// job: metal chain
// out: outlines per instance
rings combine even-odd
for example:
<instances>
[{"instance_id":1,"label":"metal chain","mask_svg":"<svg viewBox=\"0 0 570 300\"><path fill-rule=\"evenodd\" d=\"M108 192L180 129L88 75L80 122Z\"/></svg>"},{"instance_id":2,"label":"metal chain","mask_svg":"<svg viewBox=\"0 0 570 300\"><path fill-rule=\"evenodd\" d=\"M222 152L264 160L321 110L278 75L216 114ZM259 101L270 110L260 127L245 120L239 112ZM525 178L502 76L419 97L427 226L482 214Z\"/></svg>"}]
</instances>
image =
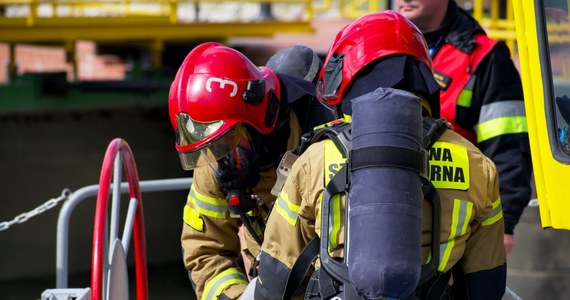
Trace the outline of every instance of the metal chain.
<instances>
[{"instance_id":1,"label":"metal chain","mask_svg":"<svg viewBox=\"0 0 570 300\"><path fill-rule=\"evenodd\" d=\"M28 212L23 213L17 216L11 221L0 222L0 231L6 230L15 224L20 224L25 222L31 218L44 212L56 206L60 202L68 199L72 192L68 189L64 189L61 195L57 198L53 198L49 200L32 210Z\"/></svg>"}]
</instances>

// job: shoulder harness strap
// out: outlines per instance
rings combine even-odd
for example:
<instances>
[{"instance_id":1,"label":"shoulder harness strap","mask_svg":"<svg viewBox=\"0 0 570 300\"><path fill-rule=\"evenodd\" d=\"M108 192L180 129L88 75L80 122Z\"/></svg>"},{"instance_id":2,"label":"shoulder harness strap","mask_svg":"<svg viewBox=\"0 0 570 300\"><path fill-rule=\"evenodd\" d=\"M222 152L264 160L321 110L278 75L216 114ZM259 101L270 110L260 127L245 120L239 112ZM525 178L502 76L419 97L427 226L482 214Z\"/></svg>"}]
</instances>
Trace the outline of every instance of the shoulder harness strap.
<instances>
[{"instance_id":1,"label":"shoulder harness strap","mask_svg":"<svg viewBox=\"0 0 570 300\"><path fill-rule=\"evenodd\" d=\"M319 128L305 134L301 138L300 146L292 151L298 155L303 153L310 145L324 138L332 139L338 149L340 149L345 156L352 147L351 136L351 124L341 119L339 119L323 125Z\"/></svg>"},{"instance_id":2,"label":"shoulder harness strap","mask_svg":"<svg viewBox=\"0 0 570 300\"><path fill-rule=\"evenodd\" d=\"M343 149L343 155L346 157L348 153L346 149L351 149L351 142L350 123L344 122L341 118L323 125L319 128L302 135L300 144L297 148L288 151L283 155L277 168L277 179L271 191L271 194L277 197L283 186L291 170L293 164L300 155L312 144L326 137L333 140L338 149Z\"/></svg>"},{"instance_id":3,"label":"shoulder harness strap","mask_svg":"<svg viewBox=\"0 0 570 300\"><path fill-rule=\"evenodd\" d=\"M435 188L427 178L427 164L428 158L427 151L439 138L447 128L447 121L443 119L425 118L423 119L424 135L423 140L424 152L400 147L381 146L352 150L350 123L338 122L303 135L300 146L293 151L296 156L300 155L313 143L326 137L332 140L345 157L350 157L348 166L343 166L324 189L322 215L326 215L329 210L329 200L335 194L348 191L350 183L350 171L365 167L374 166L398 166L415 170L425 179L423 190L424 196L433 207L432 224L433 232L439 232L440 226L440 206L438 194ZM331 258L328 254L328 237L325 233L321 239L315 238L304 248L291 270L288 279L283 299L288 299L292 296L299 286L314 259L320 252L322 270L335 279L339 280L345 284L349 284L346 265ZM423 266L419 286L429 282L436 276L440 275L437 271L439 264L439 234L432 234L431 246L432 258L429 264ZM321 232L328 232L328 223L323 221Z\"/></svg>"}]
</instances>

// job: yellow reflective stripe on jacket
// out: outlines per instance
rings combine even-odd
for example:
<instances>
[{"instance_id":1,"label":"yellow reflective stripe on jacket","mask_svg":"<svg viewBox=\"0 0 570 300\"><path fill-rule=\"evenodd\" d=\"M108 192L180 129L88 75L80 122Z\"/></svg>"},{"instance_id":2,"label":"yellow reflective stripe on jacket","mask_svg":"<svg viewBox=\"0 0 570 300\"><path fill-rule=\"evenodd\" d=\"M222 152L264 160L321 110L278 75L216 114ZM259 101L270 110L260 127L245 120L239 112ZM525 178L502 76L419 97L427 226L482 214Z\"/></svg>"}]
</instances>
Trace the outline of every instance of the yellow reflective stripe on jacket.
<instances>
[{"instance_id":1,"label":"yellow reflective stripe on jacket","mask_svg":"<svg viewBox=\"0 0 570 300\"><path fill-rule=\"evenodd\" d=\"M233 268L230 268L212 278L206 285L203 292L201 300L217 300L217 296L221 294L225 288L235 284L248 284L247 278L244 275L244 274L237 269Z\"/></svg>"},{"instance_id":2,"label":"yellow reflective stripe on jacket","mask_svg":"<svg viewBox=\"0 0 570 300\"><path fill-rule=\"evenodd\" d=\"M524 108L524 102L519 100L514 100L510 101L500 101L482 106L478 122L478 124L475 129L477 136L477 141L480 142L485 141L494 137L506 134L527 133L528 129L527 121Z\"/></svg>"},{"instance_id":3,"label":"yellow reflective stripe on jacket","mask_svg":"<svg viewBox=\"0 0 570 300\"><path fill-rule=\"evenodd\" d=\"M524 133L528 132L527 121L526 117L506 117L504 118L496 119L481 123L477 125L477 143L482 142L501 135L508 134Z\"/></svg>"},{"instance_id":4,"label":"yellow reflective stripe on jacket","mask_svg":"<svg viewBox=\"0 0 570 300\"><path fill-rule=\"evenodd\" d=\"M499 199L498 199L492 203L492 210L488 217L484 222L483 220L482 226L486 226L491 225L495 223L503 218L503 214L500 196Z\"/></svg>"},{"instance_id":5,"label":"yellow reflective stripe on jacket","mask_svg":"<svg viewBox=\"0 0 570 300\"><path fill-rule=\"evenodd\" d=\"M440 271L444 271L448 263L451 256L452 251L455 244L455 239L460 236L464 235L466 231L473 212L473 204L472 202L456 199L454 199L453 207L452 218L449 237L447 241L440 245L440 264L438 270Z\"/></svg>"},{"instance_id":6,"label":"yellow reflective stripe on jacket","mask_svg":"<svg viewBox=\"0 0 570 300\"><path fill-rule=\"evenodd\" d=\"M465 87L460 93L457 100L457 105L460 106L468 108L471 107L472 101L473 90L477 75L472 75L467 82Z\"/></svg>"},{"instance_id":7,"label":"yellow reflective stripe on jacket","mask_svg":"<svg viewBox=\"0 0 570 300\"><path fill-rule=\"evenodd\" d=\"M333 251L339 244L338 238L339 238L340 229L342 220L341 215L340 194L335 194L332 198L330 207L329 222L331 225L329 229L329 237L330 235L329 241L328 250Z\"/></svg>"},{"instance_id":8,"label":"yellow reflective stripe on jacket","mask_svg":"<svg viewBox=\"0 0 570 300\"><path fill-rule=\"evenodd\" d=\"M462 90L459 95L458 97L457 104L458 106L469 107L471 106L472 94L474 93L470 90Z\"/></svg>"},{"instance_id":9,"label":"yellow reflective stripe on jacket","mask_svg":"<svg viewBox=\"0 0 570 300\"><path fill-rule=\"evenodd\" d=\"M196 190L194 185L192 185L190 192L188 196L188 203L192 209L193 206L199 214L215 218L225 219L227 215L228 208L227 207L226 200L224 199L210 197L200 193Z\"/></svg>"},{"instance_id":10,"label":"yellow reflective stripe on jacket","mask_svg":"<svg viewBox=\"0 0 570 300\"><path fill-rule=\"evenodd\" d=\"M446 189L467 190L470 186L470 165L468 152L466 147L445 142L438 141L433 144L429 151L429 159L428 176L433 185L438 189Z\"/></svg>"},{"instance_id":11,"label":"yellow reflective stripe on jacket","mask_svg":"<svg viewBox=\"0 0 570 300\"><path fill-rule=\"evenodd\" d=\"M298 215L299 205L294 204L290 202L287 192L282 191L279 196L275 205L275 208L278 214L282 216L287 222L293 226L295 226L297 219Z\"/></svg>"},{"instance_id":12,"label":"yellow reflective stripe on jacket","mask_svg":"<svg viewBox=\"0 0 570 300\"><path fill-rule=\"evenodd\" d=\"M324 141L324 170L325 178L324 180L325 186L329 183L332 178L341 168L345 164L346 160L332 140L329 139ZM340 195L338 194L332 197L330 205L329 222L329 241L328 250L331 251L337 247L339 242L338 237L341 227L343 224L343 220L341 213Z\"/></svg>"},{"instance_id":13,"label":"yellow reflective stripe on jacket","mask_svg":"<svg viewBox=\"0 0 570 300\"><path fill-rule=\"evenodd\" d=\"M183 219L185 223L192 227L192 228L201 232L203 232L203 221L199 216L195 209L187 205L185 205L183 213Z\"/></svg>"},{"instance_id":14,"label":"yellow reflective stripe on jacket","mask_svg":"<svg viewBox=\"0 0 570 300\"><path fill-rule=\"evenodd\" d=\"M334 120L326 123L315 126L313 129L314 130L323 129L321 128L330 127L336 125L340 123L350 123L351 121L351 116L349 115L343 115L343 117Z\"/></svg>"}]
</instances>

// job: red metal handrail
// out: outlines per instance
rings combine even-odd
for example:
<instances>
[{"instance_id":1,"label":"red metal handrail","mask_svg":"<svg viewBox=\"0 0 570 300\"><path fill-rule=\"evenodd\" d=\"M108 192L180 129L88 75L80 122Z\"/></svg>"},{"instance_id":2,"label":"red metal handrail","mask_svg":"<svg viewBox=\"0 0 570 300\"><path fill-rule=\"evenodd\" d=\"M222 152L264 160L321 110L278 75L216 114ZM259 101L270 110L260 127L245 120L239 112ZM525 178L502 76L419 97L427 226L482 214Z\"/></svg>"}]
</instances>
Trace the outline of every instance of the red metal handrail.
<instances>
[{"instance_id":1,"label":"red metal handrail","mask_svg":"<svg viewBox=\"0 0 570 300\"><path fill-rule=\"evenodd\" d=\"M104 239L105 237L107 209L109 196L109 189L114 168L114 161L116 156L120 153L123 157L123 166L129 189L130 198L135 198L139 201L134 219L134 244L136 283L136 294L138 300L147 300L148 296L148 281L147 270L146 245L143 212L138 176L133 154L127 142L119 138L115 138L108 146L103 162L99 184L99 191L97 197L96 210L95 215L92 257L91 296L92 300L102 300L103 288L103 264L105 260L103 248L105 243Z\"/></svg>"}]
</instances>

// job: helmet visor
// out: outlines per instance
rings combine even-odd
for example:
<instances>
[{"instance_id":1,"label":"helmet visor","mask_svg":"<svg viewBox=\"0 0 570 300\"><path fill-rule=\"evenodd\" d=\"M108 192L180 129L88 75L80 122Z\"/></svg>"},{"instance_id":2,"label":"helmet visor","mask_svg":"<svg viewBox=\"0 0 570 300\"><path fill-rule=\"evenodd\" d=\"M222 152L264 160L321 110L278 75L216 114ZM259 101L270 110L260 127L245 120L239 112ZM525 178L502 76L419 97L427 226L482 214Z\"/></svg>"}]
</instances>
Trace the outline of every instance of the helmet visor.
<instances>
[{"instance_id":1,"label":"helmet visor","mask_svg":"<svg viewBox=\"0 0 570 300\"><path fill-rule=\"evenodd\" d=\"M183 147L196 143L209 137L224 125L223 121L203 122L196 121L191 118L188 114L184 113L179 113L176 117L178 125L177 131L176 140L178 146Z\"/></svg>"},{"instance_id":2,"label":"helmet visor","mask_svg":"<svg viewBox=\"0 0 570 300\"><path fill-rule=\"evenodd\" d=\"M325 107L330 110L334 112L335 111L334 106L329 104L328 100L331 99L335 99L336 101L337 95L335 90L335 94L329 95L326 94L325 90L325 86L324 81L320 80L317 82L316 89L316 96L319 102Z\"/></svg>"},{"instance_id":3,"label":"helmet visor","mask_svg":"<svg viewBox=\"0 0 570 300\"><path fill-rule=\"evenodd\" d=\"M251 139L244 125L238 124L211 140L198 147L188 151L179 151L179 155L183 169L186 170L190 170L207 165L217 168L217 161L231 153L235 152L238 146L243 147L251 144ZM188 132L184 133L184 130L179 130L179 146L185 146L182 142L196 136L191 134L187 135ZM219 126L214 122L209 126ZM209 135L205 135L204 139L211 135L211 132ZM204 135L209 129L203 131Z\"/></svg>"}]
</instances>

